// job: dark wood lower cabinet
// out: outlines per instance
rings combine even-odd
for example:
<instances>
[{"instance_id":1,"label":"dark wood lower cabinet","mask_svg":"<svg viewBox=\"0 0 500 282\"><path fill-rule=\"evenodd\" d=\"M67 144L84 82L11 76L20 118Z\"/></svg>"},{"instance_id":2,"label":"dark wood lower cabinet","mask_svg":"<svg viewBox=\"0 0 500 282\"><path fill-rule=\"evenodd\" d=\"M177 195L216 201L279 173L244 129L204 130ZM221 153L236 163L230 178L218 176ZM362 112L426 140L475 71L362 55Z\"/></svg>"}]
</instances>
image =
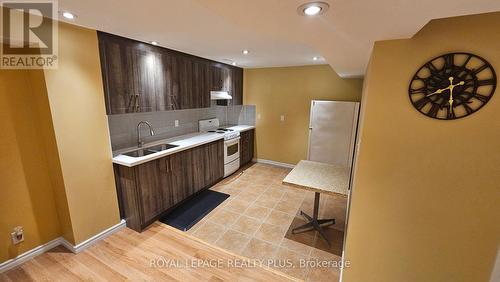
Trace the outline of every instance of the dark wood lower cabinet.
<instances>
[{"instance_id":1,"label":"dark wood lower cabinet","mask_svg":"<svg viewBox=\"0 0 500 282\"><path fill-rule=\"evenodd\" d=\"M244 131L240 133L240 141L241 145L240 158L240 166L244 165L252 161L254 152L254 139L255 131L256 130L252 129L250 130Z\"/></svg>"},{"instance_id":2,"label":"dark wood lower cabinet","mask_svg":"<svg viewBox=\"0 0 500 282\"><path fill-rule=\"evenodd\" d=\"M221 140L190 149L132 167L128 167L115 164L115 172L121 215L126 219L128 227L139 232L163 215L198 192L211 186L223 178L224 170L223 155L224 146Z\"/></svg>"}]
</instances>

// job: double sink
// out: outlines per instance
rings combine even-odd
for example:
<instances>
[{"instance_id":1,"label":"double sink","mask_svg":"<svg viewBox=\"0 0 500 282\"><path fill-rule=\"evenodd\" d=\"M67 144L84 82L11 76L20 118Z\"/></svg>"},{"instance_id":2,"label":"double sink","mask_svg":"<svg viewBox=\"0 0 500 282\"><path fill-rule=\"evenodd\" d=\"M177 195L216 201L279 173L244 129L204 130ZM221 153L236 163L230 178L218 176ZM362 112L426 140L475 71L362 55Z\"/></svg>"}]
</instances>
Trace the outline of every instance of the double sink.
<instances>
[{"instance_id":1,"label":"double sink","mask_svg":"<svg viewBox=\"0 0 500 282\"><path fill-rule=\"evenodd\" d=\"M163 151L174 148L179 146L180 145L164 144L158 144L160 145L149 146L151 147L146 147L134 150L123 154L124 155L136 158L145 156Z\"/></svg>"}]
</instances>

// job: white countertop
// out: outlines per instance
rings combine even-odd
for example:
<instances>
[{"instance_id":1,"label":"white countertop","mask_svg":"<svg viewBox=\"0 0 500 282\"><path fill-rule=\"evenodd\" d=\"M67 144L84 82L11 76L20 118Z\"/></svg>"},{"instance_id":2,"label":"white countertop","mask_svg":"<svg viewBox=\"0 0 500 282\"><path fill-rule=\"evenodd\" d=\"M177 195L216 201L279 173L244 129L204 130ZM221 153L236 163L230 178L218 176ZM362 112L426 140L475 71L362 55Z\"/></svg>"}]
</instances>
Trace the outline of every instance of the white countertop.
<instances>
[{"instance_id":1,"label":"white countertop","mask_svg":"<svg viewBox=\"0 0 500 282\"><path fill-rule=\"evenodd\" d=\"M193 133L156 141L142 145L144 148L166 143L174 145L178 145L177 147L159 152L140 157L132 157L121 154L139 149L137 147L133 147L119 150L113 152L114 157L112 158L113 163L131 167L175 153L208 143L223 139L225 137L221 134L215 133L204 133L196 132L198 133ZM237 125L235 126L226 127L226 128L241 132L256 128L255 126L243 125Z\"/></svg>"}]
</instances>

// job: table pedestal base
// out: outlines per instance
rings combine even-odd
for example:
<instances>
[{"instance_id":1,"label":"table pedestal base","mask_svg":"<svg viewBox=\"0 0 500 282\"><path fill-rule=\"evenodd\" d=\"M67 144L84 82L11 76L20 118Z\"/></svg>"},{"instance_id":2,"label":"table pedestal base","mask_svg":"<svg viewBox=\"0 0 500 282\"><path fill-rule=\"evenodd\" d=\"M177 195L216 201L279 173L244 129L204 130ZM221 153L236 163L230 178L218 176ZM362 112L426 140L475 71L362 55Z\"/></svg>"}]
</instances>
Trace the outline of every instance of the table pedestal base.
<instances>
[{"instance_id":1,"label":"table pedestal base","mask_svg":"<svg viewBox=\"0 0 500 282\"><path fill-rule=\"evenodd\" d=\"M318 231L321 236L327 243L330 247L330 243L326 236L326 235L322 227L324 227L335 224L335 219L318 219L319 203L320 193L316 192L315 195L314 208L312 217L308 215L302 211L299 213L309 222L301 226L297 227L292 230L292 234L296 234L314 230Z\"/></svg>"}]
</instances>

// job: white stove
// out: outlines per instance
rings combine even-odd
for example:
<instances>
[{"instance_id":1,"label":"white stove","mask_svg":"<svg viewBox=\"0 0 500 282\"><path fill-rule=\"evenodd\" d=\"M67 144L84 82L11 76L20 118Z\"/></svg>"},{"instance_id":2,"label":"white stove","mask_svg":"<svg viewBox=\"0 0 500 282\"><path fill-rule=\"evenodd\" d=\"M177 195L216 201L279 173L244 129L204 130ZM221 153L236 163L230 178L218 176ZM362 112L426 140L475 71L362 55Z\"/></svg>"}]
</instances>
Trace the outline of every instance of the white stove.
<instances>
[{"instance_id":1,"label":"white stove","mask_svg":"<svg viewBox=\"0 0 500 282\"><path fill-rule=\"evenodd\" d=\"M218 119L216 118L212 118L214 119L200 120L199 123L199 132L208 133L213 133L224 134L224 139L227 140L238 138L240 136L240 132L232 129L224 128L220 127L220 123Z\"/></svg>"},{"instance_id":2,"label":"white stove","mask_svg":"<svg viewBox=\"0 0 500 282\"><path fill-rule=\"evenodd\" d=\"M210 133L223 134L224 138L224 177L226 177L238 170L240 165L240 133L241 132L226 128L221 128L219 120L216 118L211 119L203 120L199 120L199 131L205 133Z\"/></svg>"}]
</instances>

